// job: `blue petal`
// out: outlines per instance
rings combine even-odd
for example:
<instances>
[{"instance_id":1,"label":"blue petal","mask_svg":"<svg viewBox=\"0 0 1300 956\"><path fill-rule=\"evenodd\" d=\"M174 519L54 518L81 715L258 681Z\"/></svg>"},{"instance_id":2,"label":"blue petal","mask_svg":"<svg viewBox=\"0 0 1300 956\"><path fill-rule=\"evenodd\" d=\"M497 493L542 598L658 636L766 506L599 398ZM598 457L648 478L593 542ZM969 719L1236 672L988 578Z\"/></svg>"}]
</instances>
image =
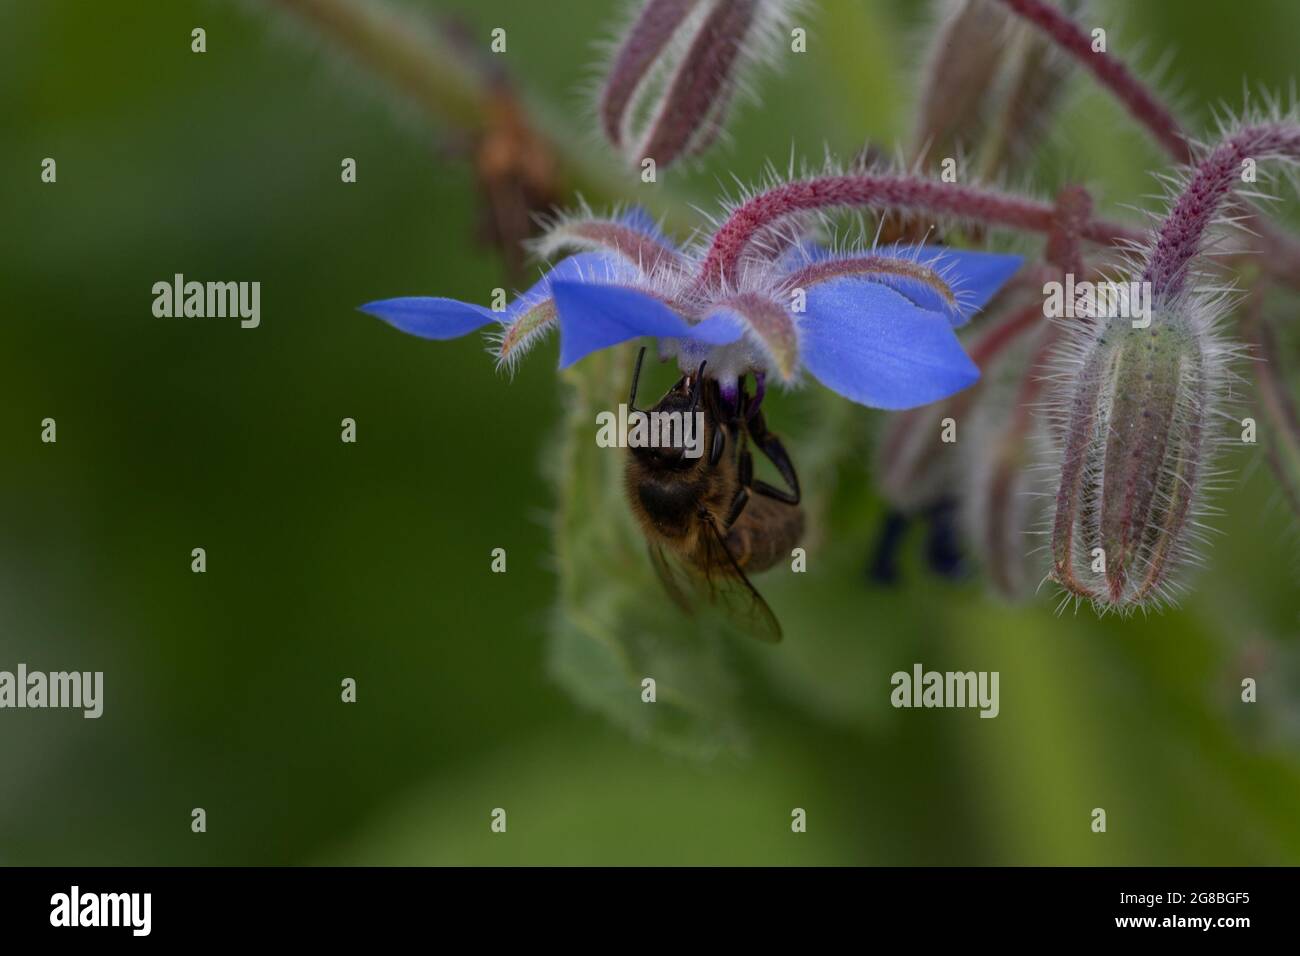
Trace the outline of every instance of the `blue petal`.
<instances>
[{"instance_id":1,"label":"blue petal","mask_svg":"<svg viewBox=\"0 0 1300 956\"><path fill-rule=\"evenodd\" d=\"M507 325L524 312L550 297L550 282L559 279L586 280L607 280L615 274L614 260L604 253L582 253L564 259L523 294L519 296L500 314L486 307L449 298L411 296L376 301L360 306L360 311L382 319L401 331L427 339L444 340L461 337L494 321Z\"/></svg>"},{"instance_id":2,"label":"blue petal","mask_svg":"<svg viewBox=\"0 0 1300 956\"><path fill-rule=\"evenodd\" d=\"M878 280L906 296L921 307L946 314L954 326L961 326L983 307L1020 268L1024 258L1014 255L989 253L936 246L923 246L918 249L904 246L877 250L876 254L913 260L938 272L955 292L959 301L959 308L953 308L934 289L920 281L901 276L881 276Z\"/></svg>"},{"instance_id":3,"label":"blue petal","mask_svg":"<svg viewBox=\"0 0 1300 956\"><path fill-rule=\"evenodd\" d=\"M360 307L360 311L382 319L401 331L427 339L443 340L457 338L482 327L498 319L497 315L487 308L446 298L428 297L401 297L368 303Z\"/></svg>"},{"instance_id":4,"label":"blue petal","mask_svg":"<svg viewBox=\"0 0 1300 956\"><path fill-rule=\"evenodd\" d=\"M974 313L983 308L1023 264L1023 258L1017 255L989 253L943 247L924 246L916 258L937 271L948 276L950 284L956 291L961 303L961 322L968 320Z\"/></svg>"},{"instance_id":5,"label":"blue petal","mask_svg":"<svg viewBox=\"0 0 1300 956\"><path fill-rule=\"evenodd\" d=\"M659 300L638 290L624 286L558 281L551 286L558 310L561 334L560 367L566 368L592 352L646 335L664 338L680 338L710 345L724 345L738 340L743 333L743 328L727 315L716 315L694 325L688 323Z\"/></svg>"},{"instance_id":6,"label":"blue petal","mask_svg":"<svg viewBox=\"0 0 1300 956\"><path fill-rule=\"evenodd\" d=\"M499 318L506 325L524 312L551 297L551 284L558 281L585 282L608 282L625 273L620 271L620 263L616 257L604 252L583 252L568 257L562 260L527 291L516 298Z\"/></svg>"},{"instance_id":7,"label":"blue petal","mask_svg":"<svg viewBox=\"0 0 1300 956\"><path fill-rule=\"evenodd\" d=\"M933 269L944 277L959 299L959 308L953 308L940 293L924 282L904 276L884 274L856 277L857 281L874 282L885 285L904 295L923 308L945 314L955 327L963 325L992 298L1023 264L1023 258L1015 255L979 252L940 246L912 246L896 244L878 248L862 255L889 257L915 262ZM806 243L794 249L786 263L787 270L793 271L810 263L837 256L823 246Z\"/></svg>"},{"instance_id":8,"label":"blue petal","mask_svg":"<svg viewBox=\"0 0 1300 956\"><path fill-rule=\"evenodd\" d=\"M873 408L904 409L931 403L967 387L979 379L979 370L965 353L946 316L917 306L904 296L881 284L853 279L836 279L811 287L807 292L806 311L800 318L802 363L827 387L852 400Z\"/></svg>"}]
</instances>

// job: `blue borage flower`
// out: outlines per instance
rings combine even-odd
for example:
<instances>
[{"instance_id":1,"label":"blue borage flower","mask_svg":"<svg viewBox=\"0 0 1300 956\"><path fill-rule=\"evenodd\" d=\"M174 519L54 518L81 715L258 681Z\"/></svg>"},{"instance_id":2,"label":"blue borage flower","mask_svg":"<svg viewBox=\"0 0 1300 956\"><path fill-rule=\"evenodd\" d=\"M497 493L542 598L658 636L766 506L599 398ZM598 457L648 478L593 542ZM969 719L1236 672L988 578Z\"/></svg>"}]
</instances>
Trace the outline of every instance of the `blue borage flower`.
<instances>
[{"instance_id":1,"label":"blue borage flower","mask_svg":"<svg viewBox=\"0 0 1300 956\"><path fill-rule=\"evenodd\" d=\"M701 280L700 257L673 245L643 210L635 209L610 218L582 217L559 221L537 247L548 258L575 249L501 312L447 298L407 297L370 302L360 308L407 333L430 339L452 339L487 326L499 365L510 366L557 323L560 331L560 368L568 367L593 352L645 336L657 338L662 358L676 357L683 370L693 371L706 359L708 373L727 387L746 374L791 385L806 371L825 386L854 401L874 408L905 409L939 400L974 383L980 375L953 332L988 301L1021 265L1020 257L933 247L880 247L867 252L843 253L798 240L749 258L736 281L726 287Z\"/></svg>"}]
</instances>

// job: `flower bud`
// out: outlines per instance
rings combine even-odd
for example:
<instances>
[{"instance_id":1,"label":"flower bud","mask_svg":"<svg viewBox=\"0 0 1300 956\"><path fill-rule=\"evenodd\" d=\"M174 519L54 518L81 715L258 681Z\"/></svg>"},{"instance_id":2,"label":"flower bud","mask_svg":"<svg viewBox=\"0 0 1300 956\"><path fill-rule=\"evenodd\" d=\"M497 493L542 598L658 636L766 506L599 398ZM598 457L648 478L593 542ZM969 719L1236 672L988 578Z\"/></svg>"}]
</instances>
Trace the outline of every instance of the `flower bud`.
<instances>
[{"instance_id":1,"label":"flower bud","mask_svg":"<svg viewBox=\"0 0 1300 956\"><path fill-rule=\"evenodd\" d=\"M1071 328L1084 330L1074 359L1063 362L1065 397L1059 410L1060 470L1052 529L1052 577L1075 596L1088 598L1100 605L1125 608L1169 599L1177 588L1172 574L1189 559L1196 526L1190 519L1200 510L1210 458L1217 442L1209 432L1228 352L1211 337L1208 315L1216 305L1184 298L1157 303L1146 318L1076 319Z\"/></svg>"},{"instance_id":2,"label":"flower bud","mask_svg":"<svg viewBox=\"0 0 1300 956\"><path fill-rule=\"evenodd\" d=\"M983 177L996 179L1024 173L1045 137L1062 98L1071 65L1071 61L1059 51L1050 37L1024 23L1017 23L1007 46L1011 60L1006 91L998 105L996 117L991 119L990 139L981 146L980 170ZM1060 5L1066 15L1079 19L1084 0L1065 0Z\"/></svg>"},{"instance_id":3,"label":"flower bud","mask_svg":"<svg viewBox=\"0 0 1300 956\"><path fill-rule=\"evenodd\" d=\"M928 52L921 83L921 92L912 150L914 157L923 163L967 151L980 139L988 110L987 101L994 86L999 67L1005 58L1010 19L1004 10L985 0L948 0L942 6L941 19Z\"/></svg>"},{"instance_id":4,"label":"flower bud","mask_svg":"<svg viewBox=\"0 0 1300 956\"><path fill-rule=\"evenodd\" d=\"M1046 499L1039 493L1035 466L1049 442L1043 417L1035 412L1043 384L1044 362L1059 332L1058 327L1042 321L1007 349L985 370L979 394L966 420L966 439L959 445L964 489L961 518L964 536L996 594L1009 601L1026 599L1039 585L1046 570L1041 547L1036 546L1034 535L1046 517Z\"/></svg>"},{"instance_id":5,"label":"flower bud","mask_svg":"<svg viewBox=\"0 0 1300 956\"><path fill-rule=\"evenodd\" d=\"M778 39L785 36L795 3L790 0L648 0L620 44L602 88L599 109L605 137L635 165L652 158L661 169L684 157L699 154L715 142L746 71L773 49Z\"/></svg>"}]
</instances>

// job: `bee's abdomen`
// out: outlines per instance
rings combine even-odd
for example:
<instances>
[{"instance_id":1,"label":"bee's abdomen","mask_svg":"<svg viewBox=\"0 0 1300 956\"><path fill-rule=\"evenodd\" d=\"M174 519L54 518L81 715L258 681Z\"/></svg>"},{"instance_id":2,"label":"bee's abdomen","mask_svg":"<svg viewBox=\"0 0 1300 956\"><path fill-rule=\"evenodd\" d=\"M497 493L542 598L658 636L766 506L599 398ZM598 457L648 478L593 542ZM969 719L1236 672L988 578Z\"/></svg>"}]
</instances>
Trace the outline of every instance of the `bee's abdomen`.
<instances>
[{"instance_id":1,"label":"bee's abdomen","mask_svg":"<svg viewBox=\"0 0 1300 956\"><path fill-rule=\"evenodd\" d=\"M784 559L788 559L801 538L804 530L804 516L801 508L761 496L752 496L739 518L727 534L727 545L741 567L748 572L758 572L768 569Z\"/></svg>"},{"instance_id":2,"label":"bee's abdomen","mask_svg":"<svg viewBox=\"0 0 1300 956\"><path fill-rule=\"evenodd\" d=\"M661 481L651 477L644 477L631 483L629 490L633 500L634 508L653 529L666 537L679 538L689 534L700 507L701 491L694 482L681 480Z\"/></svg>"}]
</instances>

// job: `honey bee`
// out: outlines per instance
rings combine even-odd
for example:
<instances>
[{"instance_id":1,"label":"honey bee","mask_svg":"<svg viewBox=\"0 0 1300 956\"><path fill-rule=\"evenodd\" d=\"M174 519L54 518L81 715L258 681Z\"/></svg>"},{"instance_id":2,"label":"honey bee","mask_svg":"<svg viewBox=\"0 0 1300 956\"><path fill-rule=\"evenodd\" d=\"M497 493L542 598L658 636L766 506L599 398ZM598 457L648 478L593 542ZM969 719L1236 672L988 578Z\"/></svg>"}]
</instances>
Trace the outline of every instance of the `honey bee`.
<instances>
[{"instance_id":1,"label":"honey bee","mask_svg":"<svg viewBox=\"0 0 1300 956\"><path fill-rule=\"evenodd\" d=\"M757 399L748 395L742 378L735 401L727 401L717 380L705 377L703 362L695 374L683 375L648 413L704 413L703 453L693 458L686 455L684 444L631 448L624 472L629 504L646 537L652 564L669 595L688 613L694 609L693 595L720 606L748 626L755 637L772 642L781 640L780 624L747 575L768 569L790 555L805 527L798 478L782 442L768 430ZM771 461L789 490L755 479L750 442ZM634 411L644 347L636 359L628 405Z\"/></svg>"}]
</instances>

